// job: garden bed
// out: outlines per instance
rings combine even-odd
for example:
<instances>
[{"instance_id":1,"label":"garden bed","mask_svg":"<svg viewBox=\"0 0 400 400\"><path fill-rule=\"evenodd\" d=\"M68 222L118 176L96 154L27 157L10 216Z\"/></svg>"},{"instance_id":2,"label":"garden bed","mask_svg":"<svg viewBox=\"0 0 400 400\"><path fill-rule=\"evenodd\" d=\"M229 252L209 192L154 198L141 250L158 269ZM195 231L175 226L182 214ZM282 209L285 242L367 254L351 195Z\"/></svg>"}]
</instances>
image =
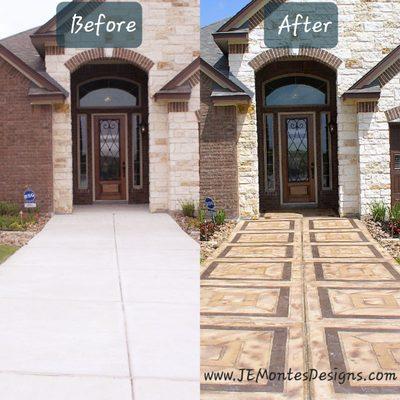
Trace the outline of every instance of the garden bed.
<instances>
[{"instance_id":1,"label":"garden bed","mask_svg":"<svg viewBox=\"0 0 400 400\"><path fill-rule=\"evenodd\" d=\"M40 232L49 219L49 216L40 214L38 210L22 211L18 205L6 202L0 202L0 244L15 247L20 247L25 245L39 232Z\"/></svg>"},{"instance_id":2,"label":"garden bed","mask_svg":"<svg viewBox=\"0 0 400 400\"><path fill-rule=\"evenodd\" d=\"M392 207L388 207L382 203L376 202L370 206L370 215L362 219L373 238L384 248L398 261L400 261L400 204L396 204Z\"/></svg>"},{"instance_id":3,"label":"garden bed","mask_svg":"<svg viewBox=\"0 0 400 400\"><path fill-rule=\"evenodd\" d=\"M222 225L217 227L214 233L206 240L201 241L201 262L202 264L206 262L210 256L212 256L221 245L228 240L228 239L237 225L237 221L227 221Z\"/></svg>"}]
</instances>

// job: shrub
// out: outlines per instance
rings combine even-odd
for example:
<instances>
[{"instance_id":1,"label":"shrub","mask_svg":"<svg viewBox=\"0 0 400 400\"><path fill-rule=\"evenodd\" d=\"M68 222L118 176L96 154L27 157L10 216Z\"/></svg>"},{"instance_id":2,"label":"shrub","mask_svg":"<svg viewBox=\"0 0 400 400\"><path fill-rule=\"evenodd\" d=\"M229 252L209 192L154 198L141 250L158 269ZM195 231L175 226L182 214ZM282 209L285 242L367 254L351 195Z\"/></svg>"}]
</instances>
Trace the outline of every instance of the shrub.
<instances>
[{"instance_id":1,"label":"shrub","mask_svg":"<svg viewBox=\"0 0 400 400\"><path fill-rule=\"evenodd\" d=\"M216 213L214 218L216 225L223 225L225 222L226 218L226 214L224 210L222 209Z\"/></svg>"},{"instance_id":2,"label":"shrub","mask_svg":"<svg viewBox=\"0 0 400 400\"><path fill-rule=\"evenodd\" d=\"M194 202L192 201L186 201L181 203L182 212L184 216L194 218L195 214L196 207Z\"/></svg>"},{"instance_id":3,"label":"shrub","mask_svg":"<svg viewBox=\"0 0 400 400\"><path fill-rule=\"evenodd\" d=\"M210 222L205 222L200 225L200 237L201 241L208 241L209 239L215 232L216 227L215 223L208 221Z\"/></svg>"},{"instance_id":4,"label":"shrub","mask_svg":"<svg viewBox=\"0 0 400 400\"><path fill-rule=\"evenodd\" d=\"M387 208L383 202L375 202L371 204L370 208L372 217L375 222L384 222L386 218Z\"/></svg>"},{"instance_id":5,"label":"shrub","mask_svg":"<svg viewBox=\"0 0 400 400\"><path fill-rule=\"evenodd\" d=\"M18 204L9 202L0 202L0 215L17 216L18 216L20 212L20 208Z\"/></svg>"},{"instance_id":6,"label":"shrub","mask_svg":"<svg viewBox=\"0 0 400 400\"><path fill-rule=\"evenodd\" d=\"M199 208L198 211L198 219L200 223L201 224L205 223L206 219L206 210L202 208Z\"/></svg>"},{"instance_id":7,"label":"shrub","mask_svg":"<svg viewBox=\"0 0 400 400\"><path fill-rule=\"evenodd\" d=\"M396 222L400 222L400 203L396 203L393 207L390 208L389 213L389 217L390 221Z\"/></svg>"},{"instance_id":8,"label":"shrub","mask_svg":"<svg viewBox=\"0 0 400 400\"><path fill-rule=\"evenodd\" d=\"M23 231L27 229L31 224L37 223L38 219L38 215L31 213L25 213L21 215L0 215L0 230L11 231Z\"/></svg>"}]
</instances>

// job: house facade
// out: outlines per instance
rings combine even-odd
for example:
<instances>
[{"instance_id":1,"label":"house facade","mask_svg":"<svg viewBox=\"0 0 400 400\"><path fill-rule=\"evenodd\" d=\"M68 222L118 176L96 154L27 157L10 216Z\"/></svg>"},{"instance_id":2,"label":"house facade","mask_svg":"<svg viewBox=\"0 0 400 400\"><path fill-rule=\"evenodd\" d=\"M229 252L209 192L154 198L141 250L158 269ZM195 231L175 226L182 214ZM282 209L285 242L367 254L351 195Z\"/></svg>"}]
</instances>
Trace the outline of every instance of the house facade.
<instances>
[{"instance_id":1,"label":"house facade","mask_svg":"<svg viewBox=\"0 0 400 400\"><path fill-rule=\"evenodd\" d=\"M202 28L201 49L204 66L201 73L200 156L201 197L213 196L219 206L228 210L231 216L249 217L266 211L302 207L313 207L335 209L343 216L366 214L372 201L382 201L388 204L399 200L400 142L399 138L400 104L400 2L376 0L337 0L339 15L339 42L335 48L267 48L264 37L265 0L254 0L231 18ZM282 0L274 3L286 3Z\"/></svg>"},{"instance_id":2,"label":"house facade","mask_svg":"<svg viewBox=\"0 0 400 400\"><path fill-rule=\"evenodd\" d=\"M143 0L143 42L138 48L66 48L58 46L56 38L56 16L42 26L0 40L0 199L22 203L24 189L29 188L36 192L38 205L42 211L68 213L73 210L73 205L112 201L143 204L148 203L152 212L178 209L182 200L199 200L199 164L198 115L200 91L200 70L191 67L199 56L199 1L158 0Z\"/></svg>"}]
</instances>

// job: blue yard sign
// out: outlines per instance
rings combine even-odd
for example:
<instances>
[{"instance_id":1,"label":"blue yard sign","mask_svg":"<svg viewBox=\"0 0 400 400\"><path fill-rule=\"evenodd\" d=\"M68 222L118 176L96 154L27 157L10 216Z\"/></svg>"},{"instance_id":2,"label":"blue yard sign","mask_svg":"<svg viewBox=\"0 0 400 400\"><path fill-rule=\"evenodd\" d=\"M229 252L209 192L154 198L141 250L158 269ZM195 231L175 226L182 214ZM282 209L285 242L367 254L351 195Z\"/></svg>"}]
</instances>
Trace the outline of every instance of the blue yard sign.
<instances>
[{"instance_id":1,"label":"blue yard sign","mask_svg":"<svg viewBox=\"0 0 400 400\"><path fill-rule=\"evenodd\" d=\"M215 204L212 198L208 197L205 200L205 204L208 210L211 211L215 210Z\"/></svg>"},{"instance_id":2,"label":"blue yard sign","mask_svg":"<svg viewBox=\"0 0 400 400\"><path fill-rule=\"evenodd\" d=\"M27 189L24 193L24 204L25 208L36 208L36 194L31 189Z\"/></svg>"}]
</instances>

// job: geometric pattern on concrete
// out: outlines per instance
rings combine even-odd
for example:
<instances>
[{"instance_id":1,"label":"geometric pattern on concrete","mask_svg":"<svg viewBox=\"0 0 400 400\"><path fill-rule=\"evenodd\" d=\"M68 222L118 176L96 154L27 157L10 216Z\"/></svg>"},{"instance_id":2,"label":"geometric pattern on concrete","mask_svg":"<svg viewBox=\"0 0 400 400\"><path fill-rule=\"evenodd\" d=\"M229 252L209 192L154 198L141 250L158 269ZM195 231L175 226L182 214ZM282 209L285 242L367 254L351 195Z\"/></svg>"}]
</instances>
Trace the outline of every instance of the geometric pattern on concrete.
<instances>
[{"instance_id":1,"label":"geometric pattern on concrete","mask_svg":"<svg viewBox=\"0 0 400 400\"><path fill-rule=\"evenodd\" d=\"M324 372L362 372L363 379L371 372L396 372L400 377L400 267L372 238L361 221L328 217L304 217L298 214L272 214L260 220L241 222L225 246L205 267L202 274L202 372L219 371L236 371L241 368L258 369L260 365L304 372L312 367ZM306 384L280 381L262 382L205 381L202 373L202 400L254 400L301 399L310 398L314 400L364 400L375 394L383 400L398 400L400 395L400 381L374 381L370 380L350 381L341 384L337 381L315 381ZM302 357L305 349L309 357Z\"/></svg>"},{"instance_id":2,"label":"geometric pattern on concrete","mask_svg":"<svg viewBox=\"0 0 400 400\"><path fill-rule=\"evenodd\" d=\"M395 373L400 377L400 329L374 329L340 328L325 328L326 340L330 362L332 367L342 371L352 372L353 371L362 371L364 376L370 373ZM340 385L338 382L334 384L335 393L369 394L370 395L400 394L400 385L398 381L390 380L375 381L363 379L359 381L353 381ZM377 398L390 398L377 396Z\"/></svg>"},{"instance_id":3,"label":"geometric pattern on concrete","mask_svg":"<svg viewBox=\"0 0 400 400\"><path fill-rule=\"evenodd\" d=\"M201 341L202 399L212 400L227 399L249 400L286 398L289 394L295 398L303 398L304 392L303 382L285 382L281 380L268 380L265 376L256 381L241 380L232 381L206 380L204 374L212 372L233 372L237 379L241 368L249 368L262 374L264 369L274 372L285 372L290 368L301 371L304 367L303 353L304 349L302 321L303 315L299 260L301 245L301 223L294 219L281 218L272 220L245 221L240 223L228 242L213 260L206 265L202 273L201 302Z\"/></svg>"}]
</instances>

